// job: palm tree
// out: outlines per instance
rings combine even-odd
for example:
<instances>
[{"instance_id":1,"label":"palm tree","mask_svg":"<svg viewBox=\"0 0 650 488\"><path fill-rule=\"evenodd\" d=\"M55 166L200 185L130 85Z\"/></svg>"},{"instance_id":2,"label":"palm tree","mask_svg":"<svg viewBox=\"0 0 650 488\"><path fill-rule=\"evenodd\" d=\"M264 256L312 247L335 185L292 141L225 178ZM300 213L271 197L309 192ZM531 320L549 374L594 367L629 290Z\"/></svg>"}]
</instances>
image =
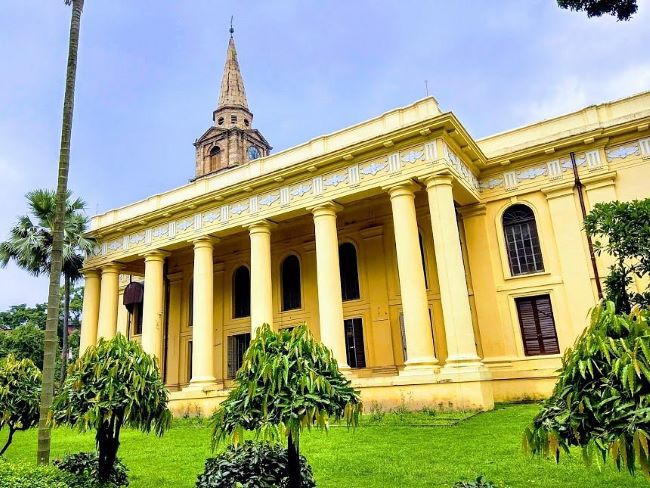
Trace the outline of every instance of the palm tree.
<instances>
[{"instance_id":1,"label":"palm tree","mask_svg":"<svg viewBox=\"0 0 650 488\"><path fill-rule=\"evenodd\" d=\"M17 265L35 276L49 273L52 265L53 229L56 203L55 192L48 190L35 190L26 195L31 215L22 215L11 230L8 241L0 243L0 266L4 267L10 260L15 261ZM69 310L71 291L71 285L81 277L81 269L84 259L94 248L94 241L84 236L89 221L82 212L85 208L85 203L80 197L73 200L69 191L66 198L66 207L64 225L64 238L62 271L64 276L64 284L61 381L64 382L67 369Z\"/></svg>"},{"instance_id":2,"label":"palm tree","mask_svg":"<svg viewBox=\"0 0 650 488\"><path fill-rule=\"evenodd\" d=\"M51 428L48 421L49 412L53 399L54 374L57 339L56 335L59 310L60 292L59 288L63 257L65 206L66 202L73 114L76 73L80 26L84 0L65 0L66 5L72 5L72 11L69 38L69 49L67 65L60 148L56 194L56 205L52 246L48 301L48 308L45 337L45 348L43 366L43 385L41 396L38 436L37 463L42 464L49 464Z\"/></svg>"}]
</instances>

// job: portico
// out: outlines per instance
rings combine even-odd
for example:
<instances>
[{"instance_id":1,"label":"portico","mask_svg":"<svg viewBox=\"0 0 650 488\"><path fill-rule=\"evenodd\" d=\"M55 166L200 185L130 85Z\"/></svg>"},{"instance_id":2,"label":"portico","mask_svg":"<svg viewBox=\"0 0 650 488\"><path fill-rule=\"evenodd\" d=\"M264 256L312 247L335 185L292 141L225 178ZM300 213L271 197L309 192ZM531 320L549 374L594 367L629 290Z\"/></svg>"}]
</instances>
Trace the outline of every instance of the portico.
<instances>
[{"instance_id":1,"label":"portico","mask_svg":"<svg viewBox=\"0 0 650 488\"><path fill-rule=\"evenodd\" d=\"M496 401L544 397L553 385L561 351L569 347L585 325L579 320L596 301L586 248L580 244L580 222L569 172L569 151L574 153L590 199L639 198L648 192L634 182L646 181L650 143L649 115L642 109L650 102L650 93L613 103L604 111L587 110L475 142L452 112L442 112L432 96L361 123L274 154L262 134L253 127L233 42L230 38L219 103L213 114L213 125L196 142L196 178L188 184L92 218L91 236L98 240L97 252L86 260L81 350L120 332L141 343L145 351L157 357L177 413L198 409L207 414L225 397L252 337L264 322L278 330L306 322L314 336L330 348L339 365L361 391L364 402L390 406L490 409ZM587 119L601 125L597 134L582 122ZM621 177L627 182L625 191L616 185Z\"/></svg>"}]
</instances>

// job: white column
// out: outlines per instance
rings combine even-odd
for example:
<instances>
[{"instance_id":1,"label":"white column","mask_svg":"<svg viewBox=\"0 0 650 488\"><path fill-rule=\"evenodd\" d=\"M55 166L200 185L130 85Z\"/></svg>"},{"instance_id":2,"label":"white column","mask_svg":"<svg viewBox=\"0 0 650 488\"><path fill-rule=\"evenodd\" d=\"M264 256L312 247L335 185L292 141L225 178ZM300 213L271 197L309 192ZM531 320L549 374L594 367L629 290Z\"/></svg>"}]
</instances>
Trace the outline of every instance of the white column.
<instances>
[{"instance_id":1,"label":"white column","mask_svg":"<svg viewBox=\"0 0 650 488\"><path fill-rule=\"evenodd\" d=\"M445 365L445 370L461 367L483 368L477 353L464 265L452 189L453 176L446 174L431 177L426 181L438 275L448 355Z\"/></svg>"},{"instance_id":2,"label":"white column","mask_svg":"<svg viewBox=\"0 0 650 488\"><path fill-rule=\"evenodd\" d=\"M271 269L271 223L267 221L261 221L253 224L249 227L251 253L251 336L255 337L257 329L266 322L273 328L272 278Z\"/></svg>"},{"instance_id":3,"label":"white column","mask_svg":"<svg viewBox=\"0 0 650 488\"><path fill-rule=\"evenodd\" d=\"M119 274L122 267L114 263L102 267L98 328L97 334L98 338L112 339L116 335L118 311L119 285Z\"/></svg>"},{"instance_id":4,"label":"white column","mask_svg":"<svg viewBox=\"0 0 650 488\"><path fill-rule=\"evenodd\" d=\"M342 298L339 263L338 244L336 221L336 212L343 207L332 202L329 202L311 209L314 219L316 250L318 298L319 306L320 334L322 343L331 349L340 369L350 368L347 363Z\"/></svg>"},{"instance_id":5,"label":"white column","mask_svg":"<svg viewBox=\"0 0 650 488\"><path fill-rule=\"evenodd\" d=\"M214 374L214 359L213 296L213 247L214 239L206 237L194 241L193 324L192 331L192 376L189 388L203 389L207 386L212 385L216 382Z\"/></svg>"},{"instance_id":6,"label":"white column","mask_svg":"<svg viewBox=\"0 0 650 488\"><path fill-rule=\"evenodd\" d=\"M142 346L145 352L158 357L159 365L162 368L164 316L164 267L165 257L170 254L159 250L145 253L145 268L143 314L142 331Z\"/></svg>"},{"instance_id":7,"label":"white column","mask_svg":"<svg viewBox=\"0 0 650 488\"><path fill-rule=\"evenodd\" d=\"M438 369L434 348L425 282L419 242L419 237L414 199L414 192L418 187L411 180L404 183L388 188L392 209L397 259L407 352L407 357L403 374L418 373L432 373Z\"/></svg>"}]
</instances>

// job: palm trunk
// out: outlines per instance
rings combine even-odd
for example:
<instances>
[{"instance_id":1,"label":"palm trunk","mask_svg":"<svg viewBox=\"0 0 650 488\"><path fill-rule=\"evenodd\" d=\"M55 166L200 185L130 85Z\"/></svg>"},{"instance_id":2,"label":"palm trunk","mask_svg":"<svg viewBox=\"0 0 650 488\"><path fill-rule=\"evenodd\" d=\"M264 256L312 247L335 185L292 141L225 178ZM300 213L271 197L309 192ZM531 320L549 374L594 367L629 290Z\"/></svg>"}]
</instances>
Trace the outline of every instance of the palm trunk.
<instances>
[{"instance_id":1,"label":"palm trunk","mask_svg":"<svg viewBox=\"0 0 650 488\"><path fill-rule=\"evenodd\" d=\"M70 277L66 274L64 278L64 307L63 320L62 343L61 368L60 379L60 385L62 386L66 378L68 362L68 336L69 316L70 294Z\"/></svg>"},{"instance_id":2,"label":"palm trunk","mask_svg":"<svg viewBox=\"0 0 650 488\"><path fill-rule=\"evenodd\" d=\"M299 451L299 434L296 434L296 438L294 439L291 431L288 438L288 464L289 484L289 488L300 488L302 484Z\"/></svg>"},{"instance_id":3,"label":"palm trunk","mask_svg":"<svg viewBox=\"0 0 650 488\"><path fill-rule=\"evenodd\" d=\"M56 211L54 225L48 299L48 307L45 336L43 370L43 384L41 395L38 437L37 462L41 464L48 464L50 453L51 429L48 423L48 415L52 403L55 366L55 358L58 344L57 333L59 316L60 288L64 234L63 230L65 214L69 165L70 147L74 102L77 56L81 16L84 0L66 0L66 4L72 2L72 12L69 39L69 50L67 68L58 172L58 179L56 193Z\"/></svg>"}]
</instances>

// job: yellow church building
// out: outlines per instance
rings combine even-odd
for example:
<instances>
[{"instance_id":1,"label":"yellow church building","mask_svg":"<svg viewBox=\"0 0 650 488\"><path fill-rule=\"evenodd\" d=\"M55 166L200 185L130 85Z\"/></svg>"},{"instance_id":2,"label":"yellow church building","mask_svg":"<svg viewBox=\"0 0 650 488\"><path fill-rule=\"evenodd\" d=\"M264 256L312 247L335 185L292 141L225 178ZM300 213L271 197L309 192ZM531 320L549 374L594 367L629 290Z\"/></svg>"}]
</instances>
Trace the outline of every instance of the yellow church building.
<instances>
[{"instance_id":1,"label":"yellow church building","mask_svg":"<svg viewBox=\"0 0 650 488\"><path fill-rule=\"evenodd\" d=\"M429 406L444 408L489 409L497 402L546 396L550 392L564 351L585 328L588 312L598 300L598 276L606 275L607 257L593 259L582 226L582 202L587 212L597 202L650 198L650 91L477 140L471 137L453 112L443 112L432 96L274 154L265 138L253 125L232 36L229 42L220 95L212 126L196 140L195 177L190 183L93 217L90 234L98 241L97 252L86 260L81 349L120 332L135 340L159 359L175 413L193 410L208 414L225 397L255 330L265 322L280 330L305 322L316 337L328 346L367 404Z\"/></svg>"}]
</instances>

